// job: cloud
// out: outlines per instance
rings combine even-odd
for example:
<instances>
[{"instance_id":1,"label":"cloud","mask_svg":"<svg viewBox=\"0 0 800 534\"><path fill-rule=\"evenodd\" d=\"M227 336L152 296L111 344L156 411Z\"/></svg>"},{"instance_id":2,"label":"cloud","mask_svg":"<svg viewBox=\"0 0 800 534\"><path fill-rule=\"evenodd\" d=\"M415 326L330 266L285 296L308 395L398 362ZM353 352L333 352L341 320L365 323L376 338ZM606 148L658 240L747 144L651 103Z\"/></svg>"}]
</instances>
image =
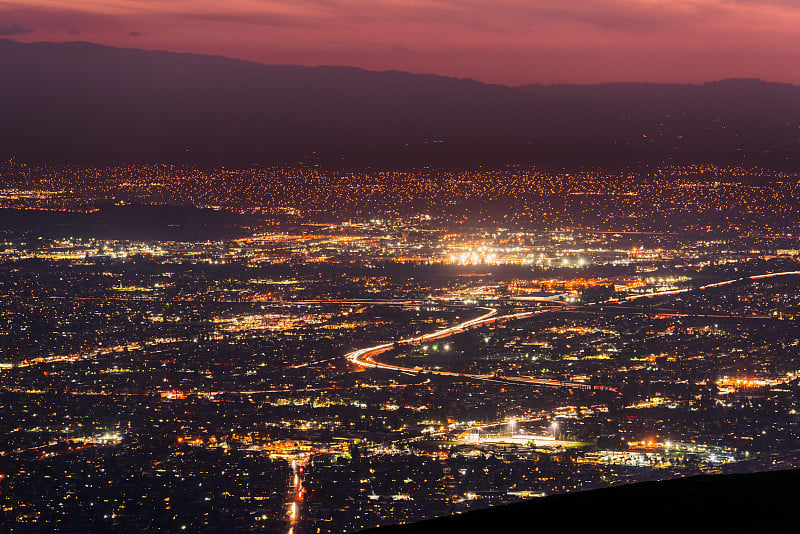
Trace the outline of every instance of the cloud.
<instances>
[{"instance_id":1,"label":"cloud","mask_svg":"<svg viewBox=\"0 0 800 534\"><path fill-rule=\"evenodd\" d=\"M70 29L79 28L84 40L117 46L145 45L160 49L223 55L267 63L314 65L350 65L379 70L395 69L443 74L511 84L632 80L695 82L727 77L754 77L797 82L797 40L800 23L800 0L271 0L11 0L0 0L0 21L23 21L35 29L37 40L61 40ZM0 26L0 36L32 31L20 25Z\"/></svg>"},{"instance_id":2,"label":"cloud","mask_svg":"<svg viewBox=\"0 0 800 534\"><path fill-rule=\"evenodd\" d=\"M185 20L212 22L217 25L222 24L242 24L269 27L318 27L331 20L315 14L313 15L301 16L290 14L282 14L258 12L244 13L223 13L211 12L205 13L197 12L193 13L179 14L178 19ZM177 17L173 13L165 17Z\"/></svg>"},{"instance_id":3,"label":"cloud","mask_svg":"<svg viewBox=\"0 0 800 534\"><path fill-rule=\"evenodd\" d=\"M382 18L418 22L428 20L441 25L503 34L567 30L581 32L583 28L595 28L606 32L635 34L670 31L676 28L704 25L712 17L720 18L725 14L725 10L713 1L703 4L682 0L673 0L669 2L657 2L646 0L582 0L578 2L567 2L552 0L494 0L491 4L481 0L439 0L414 10L400 8L394 5L384 4L385 12L364 10L362 16L371 19L376 12Z\"/></svg>"},{"instance_id":4,"label":"cloud","mask_svg":"<svg viewBox=\"0 0 800 534\"><path fill-rule=\"evenodd\" d=\"M4 25L0 24L0 36L11 36L29 33L33 32L35 30L33 28L25 27L19 24Z\"/></svg>"},{"instance_id":5,"label":"cloud","mask_svg":"<svg viewBox=\"0 0 800 534\"><path fill-rule=\"evenodd\" d=\"M755 6L763 8L764 7L778 7L787 8L793 10L800 10L800 6L796 0L727 0L725 4Z\"/></svg>"}]
</instances>

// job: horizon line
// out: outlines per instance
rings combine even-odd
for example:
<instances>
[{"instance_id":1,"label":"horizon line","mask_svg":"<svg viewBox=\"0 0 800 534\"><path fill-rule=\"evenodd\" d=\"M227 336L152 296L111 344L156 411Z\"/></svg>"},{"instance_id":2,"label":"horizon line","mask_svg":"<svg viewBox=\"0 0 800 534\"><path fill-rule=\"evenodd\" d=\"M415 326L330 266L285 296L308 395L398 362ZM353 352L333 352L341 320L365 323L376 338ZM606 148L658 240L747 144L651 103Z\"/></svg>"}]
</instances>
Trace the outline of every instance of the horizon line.
<instances>
[{"instance_id":1,"label":"horizon line","mask_svg":"<svg viewBox=\"0 0 800 534\"><path fill-rule=\"evenodd\" d=\"M37 41L29 42L19 41L8 36L0 36L0 42L5 41L24 46L49 45L82 45L119 50L201 57L222 59L267 67L288 67L314 69L351 69L371 73L398 73L415 76L430 77L435 77L475 83L488 86L504 87L514 89L533 87L593 87L627 85L674 86L691 87L701 87L712 84L732 81L751 82L774 85L782 85L800 88L800 84L796 84L791 82L767 80L755 77L740 77L734 76L725 78L711 79L701 82L668 82L638 81L634 80L591 83L562 82L554 83L544 83L534 82L516 85L502 83L486 82L470 77L460 77L430 72L417 72L398 69L386 69L376 70L354 65L308 64L274 63L266 63L258 61L219 54L210 54L194 52L186 52L162 49L127 47L118 46L82 40L56 41Z\"/></svg>"}]
</instances>

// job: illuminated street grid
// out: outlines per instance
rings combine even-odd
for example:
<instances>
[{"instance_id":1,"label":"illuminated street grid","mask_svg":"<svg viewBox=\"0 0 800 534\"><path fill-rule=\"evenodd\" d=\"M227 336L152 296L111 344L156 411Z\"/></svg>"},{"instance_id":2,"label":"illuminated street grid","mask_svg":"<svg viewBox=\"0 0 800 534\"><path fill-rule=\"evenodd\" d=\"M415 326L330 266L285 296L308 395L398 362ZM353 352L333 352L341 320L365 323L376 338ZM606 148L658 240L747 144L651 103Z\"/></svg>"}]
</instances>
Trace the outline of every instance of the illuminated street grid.
<instances>
[{"instance_id":1,"label":"illuminated street grid","mask_svg":"<svg viewBox=\"0 0 800 534\"><path fill-rule=\"evenodd\" d=\"M315 167L231 170L168 166L36 167L8 161L0 167L0 211L14 220L3 228L0 251L0 486L3 520L14 531L140 532L150 530L202 532L262 531L287 533L350 532L380 524L400 523L556 493L702 473L743 472L800 466L800 219L796 176L698 166L568 174L521 168L482 172L324 173ZM164 227L150 226L154 203L166 209L178 200L185 204ZM197 219L215 236L186 238ZM114 227L118 215L137 224Z\"/></svg>"}]
</instances>

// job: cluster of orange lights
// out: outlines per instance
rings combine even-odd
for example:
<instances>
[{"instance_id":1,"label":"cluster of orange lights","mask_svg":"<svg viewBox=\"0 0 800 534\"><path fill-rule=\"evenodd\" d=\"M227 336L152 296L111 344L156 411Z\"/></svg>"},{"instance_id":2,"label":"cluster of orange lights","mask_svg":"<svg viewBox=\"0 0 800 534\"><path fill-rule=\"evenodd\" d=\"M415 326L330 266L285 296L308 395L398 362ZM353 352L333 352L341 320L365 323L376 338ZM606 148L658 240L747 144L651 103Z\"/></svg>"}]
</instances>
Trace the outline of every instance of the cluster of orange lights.
<instances>
[{"instance_id":1,"label":"cluster of orange lights","mask_svg":"<svg viewBox=\"0 0 800 534\"><path fill-rule=\"evenodd\" d=\"M715 381L718 386L742 388L754 388L763 387L771 385L770 381L762 379L736 378L729 378L725 377Z\"/></svg>"},{"instance_id":2,"label":"cluster of orange lights","mask_svg":"<svg viewBox=\"0 0 800 534\"><path fill-rule=\"evenodd\" d=\"M160 394L161 398L170 399L168 400L184 399L188 396L185 392L177 390L169 390L167 391L161 391Z\"/></svg>"},{"instance_id":3,"label":"cluster of orange lights","mask_svg":"<svg viewBox=\"0 0 800 534\"><path fill-rule=\"evenodd\" d=\"M620 279L598 278L576 278L567 280L556 279L534 280L516 280L509 284L509 290L520 292L528 292L562 290L578 290L592 287L614 285L617 290L630 289L644 287L647 285L646 281L638 279Z\"/></svg>"}]
</instances>

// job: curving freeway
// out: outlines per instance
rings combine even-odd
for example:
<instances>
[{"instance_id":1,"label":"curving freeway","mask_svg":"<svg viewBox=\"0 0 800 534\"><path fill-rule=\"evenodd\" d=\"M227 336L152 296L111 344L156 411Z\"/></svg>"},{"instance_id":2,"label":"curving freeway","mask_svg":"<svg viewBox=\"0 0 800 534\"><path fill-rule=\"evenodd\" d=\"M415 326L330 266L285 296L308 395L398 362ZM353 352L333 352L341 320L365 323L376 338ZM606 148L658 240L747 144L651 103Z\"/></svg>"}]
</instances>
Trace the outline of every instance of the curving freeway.
<instances>
[{"instance_id":1,"label":"curving freeway","mask_svg":"<svg viewBox=\"0 0 800 534\"><path fill-rule=\"evenodd\" d=\"M410 374L439 375L484 380L498 380L540 387L587 389L612 392L618 392L614 387L591 385L586 383L527 377L497 377L493 375L472 374L447 371L405 367L377 361L376 357L394 348L396 343L385 343L376 346L359 349L344 355L348 360L357 365L370 368L376 368ZM526 318L559 310L568 309L565 305L536 311L505 315L497 315L497 310L492 308L480 308L487 311L484 315L441 330L420 336L399 340L397 344L407 344L442 339L464 331L466 328L483 326L494 323ZM800 271L787 271L738 278L709 284L695 288L688 288L630 296L623 299L608 301L601 304L618 304L644 298L667 296L719 287L746 280L755 280L775 277L800 275Z\"/></svg>"},{"instance_id":2,"label":"curving freeway","mask_svg":"<svg viewBox=\"0 0 800 534\"><path fill-rule=\"evenodd\" d=\"M481 380L496 380L507 382L520 383L540 387L587 389L616 392L616 389L605 386L595 386L580 382L574 382L528 377L499 377L489 374L473 374L448 371L405 367L377 361L375 357L390 350L395 347L395 343L386 343L370 347L356 350L349 353L345 356L351 362L363 367L376 368L411 374L436 375L467 378ZM505 315L497 315L497 310L492 308L481 308L488 312L481 316L444 329L420 336L399 340L397 344L407 344L442 339L464 331L468 328L488 325L494 323L526 318L551 312L562 307Z\"/></svg>"}]
</instances>

